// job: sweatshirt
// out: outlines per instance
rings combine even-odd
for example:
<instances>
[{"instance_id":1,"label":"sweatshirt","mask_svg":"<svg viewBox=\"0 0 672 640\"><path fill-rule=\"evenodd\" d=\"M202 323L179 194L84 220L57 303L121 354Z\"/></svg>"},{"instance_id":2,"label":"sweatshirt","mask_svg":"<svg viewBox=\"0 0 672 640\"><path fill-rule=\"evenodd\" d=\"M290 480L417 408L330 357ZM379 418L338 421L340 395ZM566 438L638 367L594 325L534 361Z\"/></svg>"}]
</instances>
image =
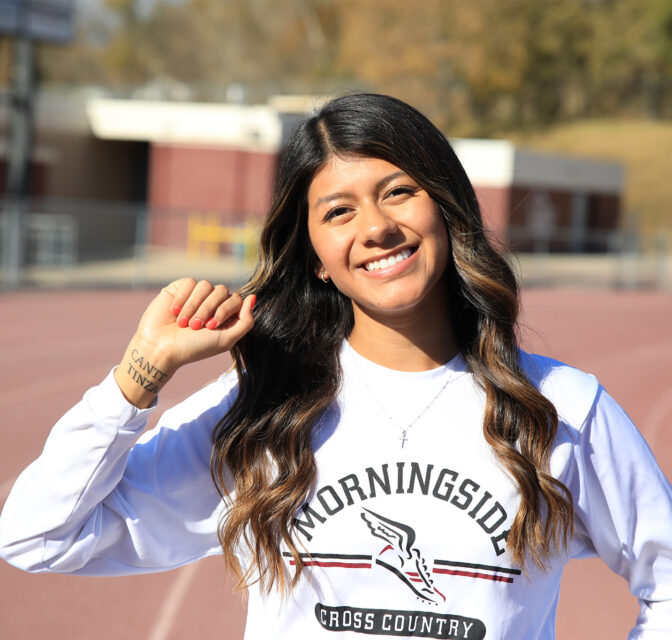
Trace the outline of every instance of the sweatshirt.
<instances>
[{"instance_id":1,"label":"sweatshirt","mask_svg":"<svg viewBox=\"0 0 672 640\"><path fill-rule=\"evenodd\" d=\"M575 533L567 548L554 554L545 571L529 566L527 576L511 558L505 544L519 504L518 489L483 438L484 393L460 355L442 367L425 372L400 372L366 361L345 342L341 354L343 381L338 397L314 427L312 444L317 464L317 481L293 520L293 537L306 565L293 591L264 593L255 585L250 586L245 640L273 638L359 639L362 635L462 639L552 640L562 570L571 558L598 556L614 571L625 578L642 608L628 639L659 640L672 637L672 489L635 425L592 376L553 360L521 352L521 363L528 377L556 407L560 420L550 459L550 472L569 488L575 504ZM168 570L221 552L216 530L226 508L213 485L210 473L211 433L237 396L236 373L228 373L163 414L156 427L143 433L149 415L157 407L141 410L126 402L110 373L55 425L40 456L19 476L0 517L0 553L5 560L27 571L71 573L81 575L121 575ZM283 550L288 573L295 571L293 557ZM238 556L244 569L250 561L243 548Z\"/></svg>"}]
</instances>

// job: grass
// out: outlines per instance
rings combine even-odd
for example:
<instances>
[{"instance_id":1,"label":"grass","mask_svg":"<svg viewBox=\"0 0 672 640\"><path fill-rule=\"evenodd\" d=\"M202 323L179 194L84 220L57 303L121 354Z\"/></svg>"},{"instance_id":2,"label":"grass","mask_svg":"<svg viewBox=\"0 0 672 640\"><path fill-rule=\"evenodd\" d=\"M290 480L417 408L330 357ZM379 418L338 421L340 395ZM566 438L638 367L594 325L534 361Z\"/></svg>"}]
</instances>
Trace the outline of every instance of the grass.
<instances>
[{"instance_id":1,"label":"grass","mask_svg":"<svg viewBox=\"0 0 672 640\"><path fill-rule=\"evenodd\" d=\"M543 131L523 132L508 132L500 137L510 139L522 148L561 153L623 163L626 171L623 209L625 223L638 227L642 232L672 231L672 122L644 120L626 120L606 119L580 121L550 128Z\"/></svg>"}]
</instances>

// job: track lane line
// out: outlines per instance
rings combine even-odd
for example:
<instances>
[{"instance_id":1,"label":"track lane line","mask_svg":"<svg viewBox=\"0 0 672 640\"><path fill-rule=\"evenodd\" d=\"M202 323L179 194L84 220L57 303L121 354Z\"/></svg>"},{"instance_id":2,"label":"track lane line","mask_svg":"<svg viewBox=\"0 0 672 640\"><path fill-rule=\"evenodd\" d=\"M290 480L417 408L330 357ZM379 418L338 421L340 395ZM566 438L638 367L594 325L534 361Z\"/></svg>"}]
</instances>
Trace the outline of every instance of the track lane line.
<instances>
[{"instance_id":1,"label":"track lane line","mask_svg":"<svg viewBox=\"0 0 672 640\"><path fill-rule=\"evenodd\" d=\"M198 570L197 563L192 563L177 570L177 575L170 588L168 595L164 600L155 620L147 640L165 640L168 636L173 627L181 605L189 589Z\"/></svg>"}]
</instances>

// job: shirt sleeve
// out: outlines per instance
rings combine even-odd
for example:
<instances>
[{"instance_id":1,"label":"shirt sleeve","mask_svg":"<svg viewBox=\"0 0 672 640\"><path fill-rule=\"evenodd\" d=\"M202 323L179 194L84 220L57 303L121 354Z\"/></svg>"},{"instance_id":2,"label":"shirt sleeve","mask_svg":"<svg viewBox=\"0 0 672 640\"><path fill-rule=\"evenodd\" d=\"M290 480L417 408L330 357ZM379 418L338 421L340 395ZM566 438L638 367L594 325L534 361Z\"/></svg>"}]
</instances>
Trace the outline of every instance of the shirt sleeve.
<instances>
[{"instance_id":1,"label":"shirt sleeve","mask_svg":"<svg viewBox=\"0 0 672 640\"><path fill-rule=\"evenodd\" d=\"M87 391L82 400L55 425L48 438L42 453L18 478L5 504L0 521L0 556L21 569L36 572L64 572L85 575L118 575L165 570L220 552L216 529L223 504L210 476L211 431L228 409L234 389L229 376L211 384L164 414L155 428L146 432L138 439L153 408L141 410L126 402L111 373L103 383Z\"/></svg>"},{"instance_id":2,"label":"shirt sleeve","mask_svg":"<svg viewBox=\"0 0 672 640\"><path fill-rule=\"evenodd\" d=\"M662 472L646 442L622 408L600 386L596 401L583 427L575 447L575 466L567 484L574 495L578 536L583 540L583 546L577 556L598 555L613 571L627 579L631 592L639 599L641 610L635 626L628 636L629 640L661 640L672 637L672 488Z\"/></svg>"}]
</instances>

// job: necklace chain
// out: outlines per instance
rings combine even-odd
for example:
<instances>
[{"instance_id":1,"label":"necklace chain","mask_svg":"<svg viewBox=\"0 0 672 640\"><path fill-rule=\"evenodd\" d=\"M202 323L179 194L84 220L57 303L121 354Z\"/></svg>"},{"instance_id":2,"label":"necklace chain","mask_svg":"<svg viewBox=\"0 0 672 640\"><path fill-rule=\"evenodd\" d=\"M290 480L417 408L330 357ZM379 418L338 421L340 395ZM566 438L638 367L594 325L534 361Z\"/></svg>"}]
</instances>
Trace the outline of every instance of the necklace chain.
<instances>
[{"instance_id":1,"label":"necklace chain","mask_svg":"<svg viewBox=\"0 0 672 640\"><path fill-rule=\"evenodd\" d=\"M401 448L403 448L406 441L408 440L407 435L410 430L430 408L443 392L451 381L451 377L448 378L435 395L420 412L406 427L402 427L388 412L373 391L367 381L356 360L356 355L353 358L357 371L370 395L379 407L384 415L401 431Z\"/></svg>"}]
</instances>

